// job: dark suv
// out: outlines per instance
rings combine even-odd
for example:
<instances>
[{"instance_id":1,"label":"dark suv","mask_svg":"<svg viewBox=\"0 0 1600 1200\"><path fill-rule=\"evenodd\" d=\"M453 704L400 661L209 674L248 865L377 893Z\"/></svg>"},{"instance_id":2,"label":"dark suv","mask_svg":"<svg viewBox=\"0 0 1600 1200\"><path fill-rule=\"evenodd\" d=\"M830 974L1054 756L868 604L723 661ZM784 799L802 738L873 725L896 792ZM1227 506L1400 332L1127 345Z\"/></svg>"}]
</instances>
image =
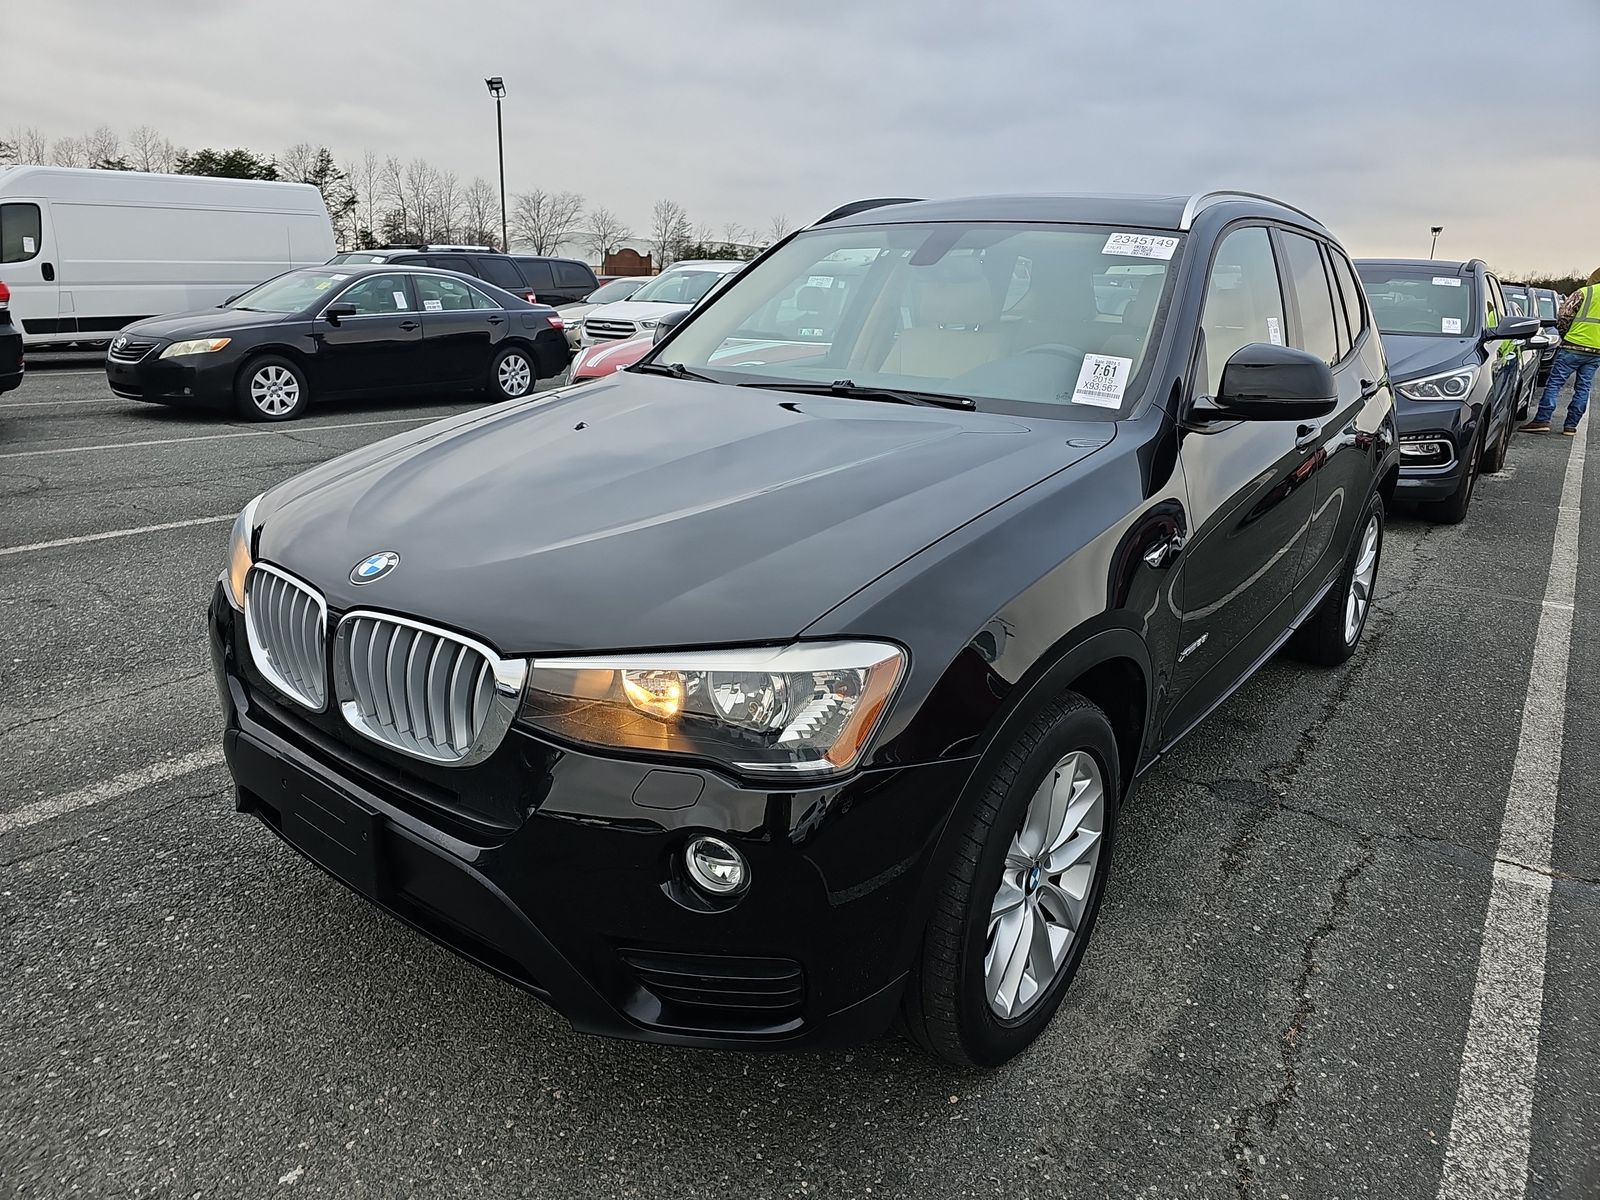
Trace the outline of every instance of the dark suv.
<instances>
[{"instance_id":1,"label":"dark suv","mask_svg":"<svg viewBox=\"0 0 1600 1200\"><path fill-rule=\"evenodd\" d=\"M484 247L393 245L375 249L341 252L329 260L329 264L358 263L418 265L456 271L475 276L533 302L554 306L580 302L599 286L593 270L586 264L577 260L539 256L501 254Z\"/></svg>"},{"instance_id":2,"label":"dark suv","mask_svg":"<svg viewBox=\"0 0 1600 1200\"><path fill-rule=\"evenodd\" d=\"M9 307L10 291L4 282L0 280L0 394L15 389L22 383L25 369L24 344L21 331L12 321Z\"/></svg>"},{"instance_id":3,"label":"dark suv","mask_svg":"<svg viewBox=\"0 0 1600 1200\"><path fill-rule=\"evenodd\" d=\"M1384 356L1349 258L1320 223L1297 209L1252 195L1020 197L853 205L782 241L674 327L641 364L580 389L465 415L356 451L273 488L240 513L208 617L238 807L376 904L552 1004L584 1031L698 1046L778 1046L875 1036L898 1011L925 1048L955 1063L997 1064L1027 1046L1054 1014L1089 939L1132 782L1281 647L1328 666L1353 654L1368 615L1399 452Z\"/></svg>"}]
</instances>

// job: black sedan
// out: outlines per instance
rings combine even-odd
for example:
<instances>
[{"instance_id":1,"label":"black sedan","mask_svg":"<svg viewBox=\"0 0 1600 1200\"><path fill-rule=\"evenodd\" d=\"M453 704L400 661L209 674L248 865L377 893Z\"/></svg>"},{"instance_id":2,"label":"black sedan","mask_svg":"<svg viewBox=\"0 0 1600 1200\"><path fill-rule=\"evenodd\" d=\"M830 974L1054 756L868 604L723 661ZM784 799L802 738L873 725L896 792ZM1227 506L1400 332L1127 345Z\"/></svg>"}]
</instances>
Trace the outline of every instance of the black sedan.
<instances>
[{"instance_id":1,"label":"black sedan","mask_svg":"<svg viewBox=\"0 0 1600 1200\"><path fill-rule=\"evenodd\" d=\"M10 291L4 283L0 281L0 394L20 386L24 371L23 336L11 319L9 308Z\"/></svg>"},{"instance_id":2,"label":"black sedan","mask_svg":"<svg viewBox=\"0 0 1600 1200\"><path fill-rule=\"evenodd\" d=\"M494 399L513 399L532 393L538 380L562 372L569 356L562 318L549 306L528 303L486 283L439 269L344 265L300 269L275 277L218 308L143 320L124 328L108 347L106 369L111 390L119 396L159 403L225 408L232 406L251 420L282 421L302 415L313 399L380 394L393 396L454 390L486 390Z\"/></svg>"}]
</instances>

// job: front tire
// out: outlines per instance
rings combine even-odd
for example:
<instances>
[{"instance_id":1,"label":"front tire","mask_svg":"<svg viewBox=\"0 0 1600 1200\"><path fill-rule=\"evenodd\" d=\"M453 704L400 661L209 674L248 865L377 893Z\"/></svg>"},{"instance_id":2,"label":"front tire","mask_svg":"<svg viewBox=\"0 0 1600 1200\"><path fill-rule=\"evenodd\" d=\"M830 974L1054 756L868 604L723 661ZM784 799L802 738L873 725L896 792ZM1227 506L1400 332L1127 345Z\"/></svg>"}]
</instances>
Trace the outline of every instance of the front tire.
<instances>
[{"instance_id":1,"label":"front tire","mask_svg":"<svg viewBox=\"0 0 1600 1200\"><path fill-rule=\"evenodd\" d=\"M309 390L303 371L289 359L274 355L266 355L250 360L239 373L235 385L236 404L242 416L252 420L274 422L291 420L303 414L309 402Z\"/></svg>"},{"instance_id":2,"label":"front tire","mask_svg":"<svg viewBox=\"0 0 1600 1200\"><path fill-rule=\"evenodd\" d=\"M1508 412L1504 430L1493 448L1485 453L1481 469L1484 474L1495 474L1504 469L1510 441L1515 423ZM1526 399L1521 406L1526 407Z\"/></svg>"},{"instance_id":3,"label":"front tire","mask_svg":"<svg viewBox=\"0 0 1600 1200\"><path fill-rule=\"evenodd\" d=\"M1119 751L1112 726L1102 710L1081 695L1066 692L1011 738L995 764L970 782L979 797L936 902L903 1001L904 1021L913 1038L928 1052L954 1065L994 1067L1030 1046L1050 1022L1082 960L1109 873L1121 779Z\"/></svg>"},{"instance_id":4,"label":"front tire","mask_svg":"<svg viewBox=\"0 0 1600 1200\"><path fill-rule=\"evenodd\" d=\"M1384 500L1375 494L1369 502L1353 547L1337 583L1320 605L1296 632L1289 644L1289 652L1305 661L1322 666L1337 666L1350 658L1358 645L1369 615L1381 553L1385 524Z\"/></svg>"},{"instance_id":5,"label":"front tire","mask_svg":"<svg viewBox=\"0 0 1600 1200\"><path fill-rule=\"evenodd\" d=\"M1468 451L1464 463L1464 473L1454 493L1443 500L1420 502L1418 508L1422 515L1437 523L1446 524L1458 524L1464 520L1468 511L1479 473L1481 456L1479 442L1475 439Z\"/></svg>"},{"instance_id":6,"label":"front tire","mask_svg":"<svg viewBox=\"0 0 1600 1200\"><path fill-rule=\"evenodd\" d=\"M494 358L489 373L489 390L493 399L500 401L519 399L531 393L536 385L536 374L531 353L519 345L503 348Z\"/></svg>"}]
</instances>

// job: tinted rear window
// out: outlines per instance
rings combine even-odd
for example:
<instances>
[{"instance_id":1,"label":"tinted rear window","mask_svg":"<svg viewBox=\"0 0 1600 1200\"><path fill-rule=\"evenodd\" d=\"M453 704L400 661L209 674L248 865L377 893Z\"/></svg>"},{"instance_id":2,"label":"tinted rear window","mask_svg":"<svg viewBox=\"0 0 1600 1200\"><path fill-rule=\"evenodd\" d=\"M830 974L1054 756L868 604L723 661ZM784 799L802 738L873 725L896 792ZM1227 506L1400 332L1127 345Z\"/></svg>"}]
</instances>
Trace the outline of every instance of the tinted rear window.
<instances>
[{"instance_id":1,"label":"tinted rear window","mask_svg":"<svg viewBox=\"0 0 1600 1200\"><path fill-rule=\"evenodd\" d=\"M509 259L484 257L478 260L482 276L490 282L513 291L520 291L526 286L522 277L516 266Z\"/></svg>"},{"instance_id":2,"label":"tinted rear window","mask_svg":"<svg viewBox=\"0 0 1600 1200\"><path fill-rule=\"evenodd\" d=\"M554 275L549 262L542 260L525 258L517 260L529 285L536 291L553 289L555 285Z\"/></svg>"},{"instance_id":3,"label":"tinted rear window","mask_svg":"<svg viewBox=\"0 0 1600 1200\"><path fill-rule=\"evenodd\" d=\"M564 288L586 291L593 289L596 285L592 272L581 264L569 262L559 262L555 264L558 283Z\"/></svg>"}]
</instances>

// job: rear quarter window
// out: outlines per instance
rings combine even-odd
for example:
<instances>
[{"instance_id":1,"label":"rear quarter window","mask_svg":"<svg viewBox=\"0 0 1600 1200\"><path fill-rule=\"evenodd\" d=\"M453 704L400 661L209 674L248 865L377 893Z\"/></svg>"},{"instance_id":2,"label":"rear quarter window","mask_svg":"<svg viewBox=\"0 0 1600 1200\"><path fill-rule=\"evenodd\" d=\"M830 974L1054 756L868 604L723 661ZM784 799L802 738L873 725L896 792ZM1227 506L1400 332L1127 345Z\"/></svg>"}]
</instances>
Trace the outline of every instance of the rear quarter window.
<instances>
[{"instance_id":1,"label":"rear quarter window","mask_svg":"<svg viewBox=\"0 0 1600 1200\"><path fill-rule=\"evenodd\" d=\"M581 264L568 262L559 262L555 264L557 281L561 287L586 291L593 289L597 285L592 273Z\"/></svg>"},{"instance_id":2,"label":"rear quarter window","mask_svg":"<svg viewBox=\"0 0 1600 1200\"><path fill-rule=\"evenodd\" d=\"M481 275L489 282L512 291L522 290L527 285L516 266L510 259L485 257L478 260Z\"/></svg>"}]
</instances>

